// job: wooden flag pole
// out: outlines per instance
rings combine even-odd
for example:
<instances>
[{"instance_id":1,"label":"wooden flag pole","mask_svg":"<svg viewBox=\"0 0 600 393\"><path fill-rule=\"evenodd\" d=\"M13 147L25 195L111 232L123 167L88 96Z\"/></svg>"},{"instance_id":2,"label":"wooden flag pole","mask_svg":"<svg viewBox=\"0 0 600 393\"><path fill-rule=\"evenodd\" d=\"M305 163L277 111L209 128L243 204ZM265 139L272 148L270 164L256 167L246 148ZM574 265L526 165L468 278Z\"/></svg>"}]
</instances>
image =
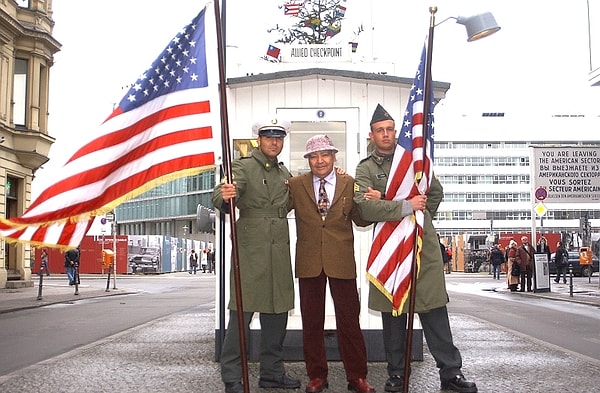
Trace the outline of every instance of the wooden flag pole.
<instances>
[{"instance_id":1,"label":"wooden flag pole","mask_svg":"<svg viewBox=\"0 0 600 393\"><path fill-rule=\"evenodd\" d=\"M230 223L232 247L232 267L234 275L235 295L237 310L237 316L239 340L240 344L240 354L242 369L242 378L244 393L249 393L249 386L248 367L246 349L245 326L244 322L240 271L236 224L235 201L233 197L229 202ZM228 181L233 180L231 164L231 146L229 132L228 121L226 87L224 50L225 44L223 37L219 5L219 0L215 0L214 5L217 35L219 75L220 113L221 120L223 152L223 163Z\"/></svg>"},{"instance_id":2,"label":"wooden flag pole","mask_svg":"<svg viewBox=\"0 0 600 393\"><path fill-rule=\"evenodd\" d=\"M418 273L417 268L417 257L419 236L418 235L418 225L415 225L415 232L414 234L415 240L413 256L411 266L411 280L409 298L409 307L407 319L404 374L403 392L408 393L411 369L413 329L413 323L415 311L416 290ZM425 162L427 148L430 112L431 92L431 67L435 19L435 14L437 11L437 7L433 6L429 8L430 14L430 23L426 55L423 107L424 118L423 121L423 162Z\"/></svg>"}]
</instances>

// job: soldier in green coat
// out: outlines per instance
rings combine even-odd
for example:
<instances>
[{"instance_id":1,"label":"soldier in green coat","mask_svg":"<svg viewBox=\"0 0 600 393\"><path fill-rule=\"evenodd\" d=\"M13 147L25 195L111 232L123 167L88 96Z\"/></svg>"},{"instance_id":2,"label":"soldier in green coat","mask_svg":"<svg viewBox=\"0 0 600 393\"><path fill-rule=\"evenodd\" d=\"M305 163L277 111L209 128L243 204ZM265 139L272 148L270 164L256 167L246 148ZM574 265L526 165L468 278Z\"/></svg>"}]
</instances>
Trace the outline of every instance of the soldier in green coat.
<instances>
[{"instance_id":1,"label":"soldier in green coat","mask_svg":"<svg viewBox=\"0 0 600 393\"><path fill-rule=\"evenodd\" d=\"M290 122L274 120L256 123L252 130L257 139L258 147L248 156L232 162L233 182L218 184L214 191L212 200L215 207L228 214L230 198L235 198L239 214L237 225L237 235L245 329L249 329L249 324L255 311L260 313L261 336L260 353L260 370L259 387L264 388L296 389L300 387L300 381L287 375L283 363L283 344L286 333L288 313L294 306L294 288L291 261L287 215L289 170L277 159L290 126ZM233 274L230 274L231 280L229 309L230 317L220 357L222 378L226 393L243 393L239 333Z\"/></svg>"},{"instance_id":2,"label":"soldier in green coat","mask_svg":"<svg viewBox=\"0 0 600 393\"><path fill-rule=\"evenodd\" d=\"M466 380L461 372L462 362L460 353L453 343L446 305L449 299L446 292L442 258L436 232L431 219L443 198L443 190L439 181L434 177L428 195L417 195L410 200L396 201L383 199L397 143L394 119L378 104L371 121L369 137L376 148L371 155L360 162L356 170L355 199L362 219L373 222L398 221L418 210L423 210L425 218L423 241L423 249L416 289L415 311L419 313L420 320L429 349L439 369L442 389L448 389L460 392L478 392L475 384ZM398 392L403 389L404 377L406 330L408 301L399 316L392 315L392 302L371 283L369 294L369 309L381 312L383 327L383 335L389 377L383 389L387 392Z\"/></svg>"}]
</instances>

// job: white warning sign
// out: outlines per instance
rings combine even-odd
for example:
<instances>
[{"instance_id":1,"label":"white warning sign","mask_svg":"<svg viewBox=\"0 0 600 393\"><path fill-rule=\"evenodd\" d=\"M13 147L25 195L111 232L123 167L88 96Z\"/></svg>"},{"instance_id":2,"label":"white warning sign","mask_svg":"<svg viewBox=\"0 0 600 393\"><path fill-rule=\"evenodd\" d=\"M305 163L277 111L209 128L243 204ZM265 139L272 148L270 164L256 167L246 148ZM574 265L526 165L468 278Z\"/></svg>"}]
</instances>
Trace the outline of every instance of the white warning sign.
<instances>
[{"instance_id":1,"label":"white warning sign","mask_svg":"<svg viewBox=\"0 0 600 393\"><path fill-rule=\"evenodd\" d=\"M532 164L534 189L542 187L547 191L546 203L560 202L567 203L587 203L600 201L600 146L533 146L533 160Z\"/></svg>"}]
</instances>

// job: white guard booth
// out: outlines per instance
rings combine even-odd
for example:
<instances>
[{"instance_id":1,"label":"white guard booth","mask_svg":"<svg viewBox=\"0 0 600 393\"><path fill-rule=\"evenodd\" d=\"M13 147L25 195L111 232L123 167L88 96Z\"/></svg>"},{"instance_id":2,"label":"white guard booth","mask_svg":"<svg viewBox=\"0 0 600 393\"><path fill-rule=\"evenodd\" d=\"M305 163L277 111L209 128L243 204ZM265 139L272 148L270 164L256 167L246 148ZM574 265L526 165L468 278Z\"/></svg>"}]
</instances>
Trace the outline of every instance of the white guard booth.
<instances>
[{"instance_id":1,"label":"white guard booth","mask_svg":"<svg viewBox=\"0 0 600 393\"><path fill-rule=\"evenodd\" d=\"M295 176L309 169L303 154L306 140L315 134L327 134L340 151L337 155L337 164L353 176L360 160L368 155L369 125L372 114L378 103L384 106L394 118L399 130L413 78L404 78L381 74L342 70L311 68L228 79L228 106L230 135L235 158L248 154L254 143L250 127L256 121L274 116L292 122L291 131L285 140L283 150L279 158ZM367 345L367 354L369 361L385 361L383 346L380 313L368 310L368 297L369 285L365 275L367 260L371 245L373 226L363 228L355 227L355 251L357 266L357 282L361 305L360 323ZM216 317L216 360L219 356L221 341L227 324L228 312L226 308L229 298L229 273L231 265L231 245L229 215L225 216L223 224L217 213L215 240L217 266L223 262L226 270L217 269L218 276ZM303 360L299 292L295 291L295 309L290 311L285 347L286 360ZM326 319L326 347L329 360L339 360L333 303L327 290ZM251 324L248 355L251 360L258 360L260 329L259 321L256 317ZM417 315L415 319L412 354L413 360L423 360L423 340L422 331ZM293 269L296 238L294 211L289 213L291 255ZM446 83L434 82L434 95L437 100L442 99L450 86ZM221 179L221 174L217 173L215 179ZM220 315L223 305L225 309L224 315Z\"/></svg>"}]
</instances>

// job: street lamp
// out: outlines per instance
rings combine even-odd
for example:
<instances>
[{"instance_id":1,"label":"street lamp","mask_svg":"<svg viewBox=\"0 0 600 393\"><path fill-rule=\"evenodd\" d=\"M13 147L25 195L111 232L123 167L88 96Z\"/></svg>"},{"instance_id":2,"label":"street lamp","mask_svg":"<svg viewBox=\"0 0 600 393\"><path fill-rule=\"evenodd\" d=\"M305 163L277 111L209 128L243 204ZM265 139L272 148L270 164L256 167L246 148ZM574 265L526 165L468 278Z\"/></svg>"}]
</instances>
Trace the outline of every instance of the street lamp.
<instances>
[{"instance_id":1,"label":"street lamp","mask_svg":"<svg viewBox=\"0 0 600 393\"><path fill-rule=\"evenodd\" d=\"M458 16L460 17L449 17L443 20L435 26L438 26L450 19L454 19L457 23L465 26L467 33L467 41L470 42L486 37L500 30L500 28L497 24L492 14L488 12L468 17ZM437 11L437 7L430 7L430 11L433 15Z\"/></svg>"},{"instance_id":2,"label":"street lamp","mask_svg":"<svg viewBox=\"0 0 600 393\"><path fill-rule=\"evenodd\" d=\"M431 71L434 31L436 26L435 19L435 14L438 10L437 6L429 6L430 16L430 22L426 54L425 74L423 100L423 146L422 151L424 155L427 150L428 132L432 107L432 88ZM443 20L439 25L450 19L455 19L457 23L465 26L467 30L467 41L471 42L488 36L500 30L492 14L490 12L469 17L450 17ZM409 299L409 307L405 351L405 359L411 359L413 327L413 322L415 309L417 265L416 258L413 258L411 269L411 279ZM407 393L409 387L410 365L410 361L406 361L404 369L404 379L403 392Z\"/></svg>"}]
</instances>

